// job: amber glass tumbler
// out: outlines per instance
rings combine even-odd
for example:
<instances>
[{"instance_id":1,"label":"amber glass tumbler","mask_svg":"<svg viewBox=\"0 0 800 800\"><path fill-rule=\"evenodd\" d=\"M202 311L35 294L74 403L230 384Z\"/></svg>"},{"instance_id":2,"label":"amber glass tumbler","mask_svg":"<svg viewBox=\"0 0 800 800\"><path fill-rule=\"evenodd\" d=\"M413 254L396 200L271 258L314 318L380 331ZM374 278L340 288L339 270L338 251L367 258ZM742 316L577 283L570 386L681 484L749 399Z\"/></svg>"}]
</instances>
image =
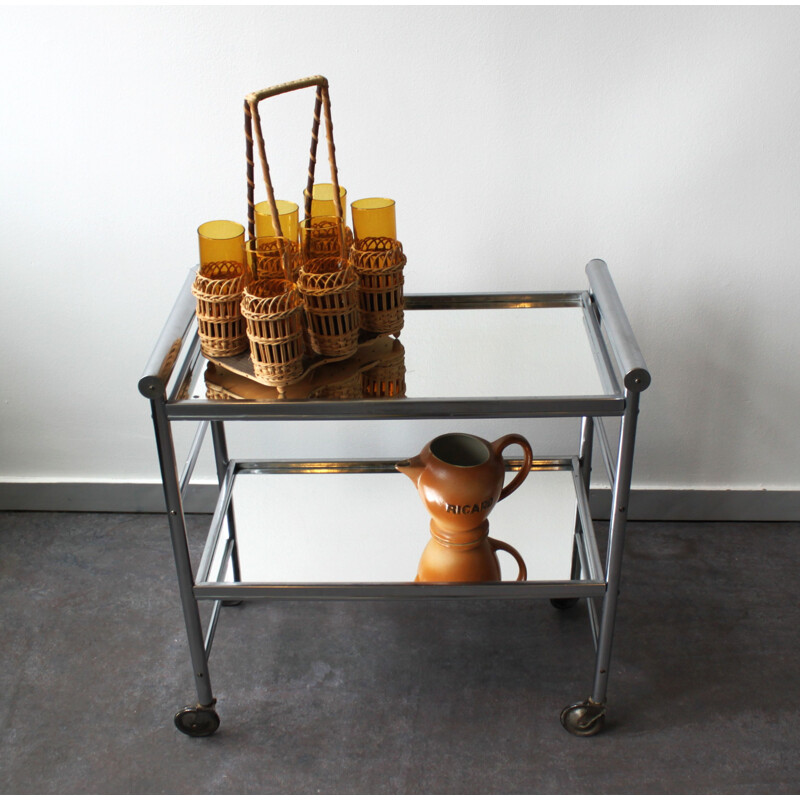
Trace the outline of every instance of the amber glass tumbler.
<instances>
[{"instance_id":1,"label":"amber glass tumbler","mask_svg":"<svg viewBox=\"0 0 800 800\"><path fill-rule=\"evenodd\" d=\"M345 235L344 227L340 219L335 215L325 216L315 216L302 220L300 226L301 249L304 259L309 259L344 255Z\"/></svg>"},{"instance_id":2,"label":"amber glass tumbler","mask_svg":"<svg viewBox=\"0 0 800 800\"><path fill-rule=\"evenodd\" d=\"M269 278L295 279L300 266L299 245L285 237L267 236L245 241L245 251L249 280L261 280Z\"/></svg>"},{"instance_id":3,"label":"amber glass tumbler","mask_svg":"<svg viewBox=\"0 0 800 800\"><path fill-rule=\"evenodd\" d=\"M218 265L227 265L231 267L238 265L239 271L243 271L244 263L244 228L241 224L226 220L216 220L201 224L198 229L199 250L201 274L207 266Z\"/></svg>"},{"instance_id":4,"label":"amber glass tumbler","mask_svg":"<svg viewBox=\"0 0 800 800\"><path fill-rule=\"evenodd\" d=\"M311 216L334 216L337 214L334 197L334 191L333 184L314 184L312 192ZM345 188L340 185L339 189L343 218L346 222L346 200L347 192Z\"/></svg>"},{"instance_id":5,"label":"amber glass tumbler","mask_svg":"<svg viewBox=\"0 0 800 800\"><path fill-rule=\"evenodd\" d=\"M368 238L379 238L383 237L396 240L396 230L395 201L387 198L365 198L352 202L351 207L353 226L353 234L356 241Z\"/></svg>"},{"instance_id":6,"label":"amber glass tumbler","mask_svg":"<svg viewBox=\"0 0 800 800\"><path fill-rule=\"evenodd\" d=\"M276 200L282 236L291 241L298 242L298 232L299 212L298 205L294 202L283 200ZM255 232L257 238L278 236L274 228L269 201L264 201L255 205Z\"/></svg>"}]
</instances>

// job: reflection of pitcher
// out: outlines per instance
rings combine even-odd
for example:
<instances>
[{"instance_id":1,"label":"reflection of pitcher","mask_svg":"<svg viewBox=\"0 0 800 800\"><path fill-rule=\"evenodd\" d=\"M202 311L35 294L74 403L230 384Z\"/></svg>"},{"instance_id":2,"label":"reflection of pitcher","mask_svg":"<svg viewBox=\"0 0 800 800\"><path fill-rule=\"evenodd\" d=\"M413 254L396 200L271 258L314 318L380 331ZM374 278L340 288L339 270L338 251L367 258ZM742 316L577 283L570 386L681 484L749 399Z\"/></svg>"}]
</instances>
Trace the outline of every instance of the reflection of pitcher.
<instances>
[{"instance_id":1,"label":"reflection of pitcher","mask_svg":"<svg viewBox=\"0 0 800 800\"><path fill-rule=\"evenodd\" d=\"M488 536L489 525L487 517L496 504L517 489L529 474L532 463L531 447L525 438L517 434L509 434L492 443L469 434L453 433L438 437L425 446L419 455L396 465L397 469L407 475L414 482L431 517L430 531L432 537L422 555L416 580L422 582L465 582L501 580L499 564L494 551L505 550L515 558L519 566L518 581L526 580L526 567L520 554L512 547ZM501 452L511 444L519 444L524 450L524 466L504 488L505 468Z\"/></svg>"}]
</instances>

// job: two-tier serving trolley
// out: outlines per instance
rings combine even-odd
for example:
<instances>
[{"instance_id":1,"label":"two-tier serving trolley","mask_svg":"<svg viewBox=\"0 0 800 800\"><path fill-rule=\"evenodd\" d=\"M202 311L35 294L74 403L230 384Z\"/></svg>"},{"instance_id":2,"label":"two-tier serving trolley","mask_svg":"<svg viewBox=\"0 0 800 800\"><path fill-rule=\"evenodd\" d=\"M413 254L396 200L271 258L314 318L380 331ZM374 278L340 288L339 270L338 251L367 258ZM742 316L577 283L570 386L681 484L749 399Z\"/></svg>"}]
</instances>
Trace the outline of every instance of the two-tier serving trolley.
<instances>
[{"instance_id":1,"label":"two-tier serving trolley","mask_svg":"<svg viewBox=\"0 0 800 800\"><path fill-rule=\"evenodd\" d=\"M606 264L596 259L587 264L588 290L511 294L407 295L405 302L405 325L399 338L406 358L405 391L393 397L359 396L268 397L240 399L211 390L204 381L206 363L200 351L190 271L139 382L140 392L150 400L170 532L198 702L178 711L174 721L181 732L194 736L211 735L220 725L209 673L209 656L222 605L287 599L460 598L543 598L562 608L585 600L596 652L590 695L560 712L563 725L572 734L586 737L600 731L606 712L606 694L620 579L640 395L650 384L650 376ZM441 420L442 432L457 429L458 420L517 419L527 418L573 418L580 431L573 454L536 459L526 484L535 485L540 476L556 474L571 485L573 511L567 535L570 551L565 574L528 580L469 584L415 584L413 571L391 580L341 580L336 574L321 580L319 571L306 580L292 573L285 579L259 576L258 568L246 571L239 544L245 522L234 515L234 486L242 476L292 480L321 480L324 476L349 474L368 481L377 475L396 488L395 505L420 505L405 477L394 472L394 460L302 461L237 459L229 456L225 427L245 420L280 426L285 421L348 420ZM183 502L208 428L212 436L219 490L205 548L197 566L191 563ZM603 559L595 535L589 498L592 457L605 468L611 490L608 538ZM172 425L180 421L197 422L197 431L182 470L177 464ZM512 343L500 357L487 351L486 343L492 336ZM519 537L535 526L536 510L520 514ZM423 444L416 437L395 459L406 458ZM210 622L203 627L199 605L211 602ZM522 550L525 542L504 528L503 537ZM387 519L387 541L403 539ZM279 507L283 493L277 491L270 502Z\"/></svg>"}]
</instances>

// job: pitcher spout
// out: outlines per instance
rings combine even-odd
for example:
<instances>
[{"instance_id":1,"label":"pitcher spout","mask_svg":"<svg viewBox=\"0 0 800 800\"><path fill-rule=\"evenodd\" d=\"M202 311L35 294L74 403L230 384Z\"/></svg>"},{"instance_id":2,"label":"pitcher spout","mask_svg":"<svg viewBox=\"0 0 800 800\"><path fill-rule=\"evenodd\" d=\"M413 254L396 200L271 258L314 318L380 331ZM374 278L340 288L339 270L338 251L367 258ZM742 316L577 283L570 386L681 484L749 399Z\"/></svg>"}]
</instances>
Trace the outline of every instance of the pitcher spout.
<instances>
[{"instance_id":1,"label":"pitcher spout","mask_svg":"<svg viewBox=\"0 0 800 800\"><path fill-rule=\"evenodd\" d=\"M408 476L416 486L424 469L424 464L418 455L411 458L397 463L395 467L398 471Z\"/></svg>"}]
</instances>

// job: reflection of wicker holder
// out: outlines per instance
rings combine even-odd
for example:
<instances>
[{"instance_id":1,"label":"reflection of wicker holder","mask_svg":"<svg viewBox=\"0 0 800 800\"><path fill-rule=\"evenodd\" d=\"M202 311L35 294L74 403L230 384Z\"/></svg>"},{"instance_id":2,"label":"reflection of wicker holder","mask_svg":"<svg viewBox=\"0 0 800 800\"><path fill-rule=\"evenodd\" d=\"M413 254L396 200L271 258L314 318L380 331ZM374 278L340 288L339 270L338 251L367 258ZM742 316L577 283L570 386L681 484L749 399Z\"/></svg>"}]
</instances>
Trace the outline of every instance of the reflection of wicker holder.
<instances>
[{"instance_id":1,"label":"reflection of wicker holder","mask_svg":"<svg viewBox=\"0 0 800 800\"><path fill-rule=\"evenodd\" d=\"M403 270L406 260L401 243L392 239L380 237L357 240L350 252L353 265L359 277L359 305L361 325L364 330L379 333L399 333L403 326L404 319Z\"/></svg>"},{"instance_id":2,"label":"reflection of wicker holder","mask_svg":"<svg viewBox=\"0 0 800 800\"><path fill-rule=\"evenodd\" d=\"M296 280L301 261L298 245L288 240L282 240L271 237L263 237L253 240L249 240L245 246L245 252L249 273L252 280L261 280L270 278L287 279L287 272L291 280Z\"/></svg>"},{"instance_id":3,"label":"reflection of wicker holder","mask_svg":"<svg viewBox=\"0 0 800 800\"><path fill-rule=\"evenodd\" d=\"M210 400L222 400L226 401L230 400L239 399L223 388L212 384L206 381L206 397Z\"/></svg>"},{"instance_id":4,"label":"reflection of wicker holder","mask_svg":"<svg viewBox=\"0 0 800 800\"><path fill-rule=\"evenodd\" d=\"M240 309L244 280L242 265L232 262L212 262L202 266L193 283L192 292L196 299L196 313L202 353L206 356L221 357L236 355L247 348L247 339L244 322Z\"/></svg>"},{"instance_id":5,"label":"reflection of wicker holder","mask_svg":"<svg viewBox=\"0 0 800 800\"><path fill-rule=\"evenodd\" d=\"M302 300L294 285L285 280L269 278L254 283L245 290L240 308L247 322L247 336L250 342L251 357L255 376L269 386L286 386L303 373L303 311Z\"/></svg>"},{"instance_id":6,"label":"reflection of wicker holder","mask_svg":"<svg viewBox=\"0 0 800 800\"><path fill-rule=\"evenodd\" d=\"M330 357L346 357L352 355L358 347L359 324L358 303L358 278L353 269L336 258L311 260L302 267L297 284L305 303L308 325L308 335L312 349L318 354Z\"/></svg>"},{"instance_id":7,"label":"reflection of wicker holder","mask_svg":"<svg viewBox=\"0 0 800 800\"><path fill-rule=\"evenodd\" d=\"M405 351L399 340L393 340L393 345L391 353L380 360L378 364L361 374L363 397L368 398L398 398L406 396L406 382Z\"/></svg>"},{"instance_id":8,"label":"reflection of wicker holder","mask_svg":"<svg viewBox=\"0 0 800 800\"><path fill-rule=\"evenodd\" d=\"M361 374L357 372L343 380L320 387L310 393L309 397L316 399L361 399L363 395L362 390L362 385Z\"/></svg>"}]
</instances>

